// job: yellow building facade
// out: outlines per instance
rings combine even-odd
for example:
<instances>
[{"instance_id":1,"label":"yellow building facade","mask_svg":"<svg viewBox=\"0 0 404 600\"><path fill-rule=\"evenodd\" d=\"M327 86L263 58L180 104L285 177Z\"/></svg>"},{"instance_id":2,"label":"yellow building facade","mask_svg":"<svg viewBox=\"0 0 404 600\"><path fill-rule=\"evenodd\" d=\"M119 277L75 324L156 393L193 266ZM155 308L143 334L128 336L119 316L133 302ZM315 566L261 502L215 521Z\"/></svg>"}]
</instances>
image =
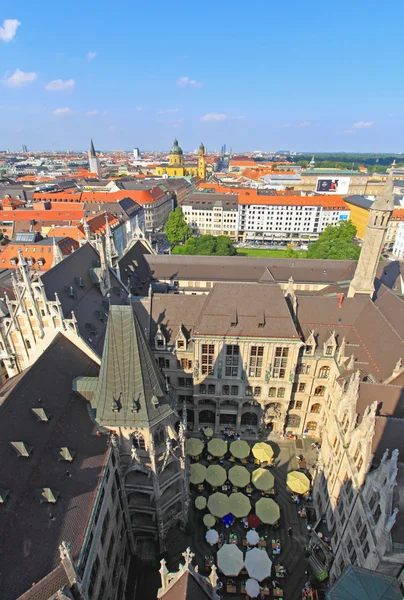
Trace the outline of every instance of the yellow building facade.
<instances>
[{"instance_id":1,"label":"yellow building facade","mask_svg":"<svg viewBox=\"0 0 404 600\"><path fill-rule=\"evenodd\" d=\"M356 237L362 240L364 237L369 217L369 207L360 206L349 201L349 198L345 198L346 205L348 204L350 211L350 219L357 229Z\"/></svg>"},{"instance_id":2,"label":"yellow building facade","mask_svg":"<svg viewBox=\"0 0 404 600\"><path fill-rule=\"evenodd\" d=\"M199 176L202 180L206 178L205 149L202 143L199 148L198 159L197 165L190 163L184 163L183 151L179 145L177 139L175 139L169 155L169 165L158 165L156 168L156 174L161 176L163 175L167 175L171 177L182 177L186 176L191 177Z\"/></svg>"}]
</instances>

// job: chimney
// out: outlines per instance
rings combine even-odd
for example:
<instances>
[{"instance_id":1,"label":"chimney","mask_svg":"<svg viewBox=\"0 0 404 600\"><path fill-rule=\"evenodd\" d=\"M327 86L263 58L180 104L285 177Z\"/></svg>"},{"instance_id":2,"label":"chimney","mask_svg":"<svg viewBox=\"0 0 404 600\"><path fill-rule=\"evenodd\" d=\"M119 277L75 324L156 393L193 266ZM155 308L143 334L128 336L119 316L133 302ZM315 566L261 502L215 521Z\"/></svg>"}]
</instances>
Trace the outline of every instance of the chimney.
<instances>
[{"instance_id":1,"label":"chimney","mask_svg":"<svg viewBox=\"0 0 404 600\"><path fill-rule=\"evenodd\" d=\"M338 299L339 297L339 303L338 305L340 309L342 307L345 295L344 293L339 293L340 294L337 294Z\"/></svg>"}]
</instances>

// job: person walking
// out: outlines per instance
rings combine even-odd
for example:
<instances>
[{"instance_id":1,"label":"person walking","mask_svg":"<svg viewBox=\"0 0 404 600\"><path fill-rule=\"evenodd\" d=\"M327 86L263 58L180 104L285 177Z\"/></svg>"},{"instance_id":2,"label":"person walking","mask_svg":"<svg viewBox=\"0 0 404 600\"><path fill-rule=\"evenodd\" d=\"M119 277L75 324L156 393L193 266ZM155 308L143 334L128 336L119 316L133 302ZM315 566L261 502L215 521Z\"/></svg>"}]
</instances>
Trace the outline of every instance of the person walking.
<instances>
[{"instance_id":1,"label":"person walking","mask_svg":"<svg viewBox=\"0 0 404 600\"><path fill-rule=\"evenodd\" d=\"M287 534L290 538L292 535L292 529L290 526L287 530Z\"/></svg>"}]
</instances>

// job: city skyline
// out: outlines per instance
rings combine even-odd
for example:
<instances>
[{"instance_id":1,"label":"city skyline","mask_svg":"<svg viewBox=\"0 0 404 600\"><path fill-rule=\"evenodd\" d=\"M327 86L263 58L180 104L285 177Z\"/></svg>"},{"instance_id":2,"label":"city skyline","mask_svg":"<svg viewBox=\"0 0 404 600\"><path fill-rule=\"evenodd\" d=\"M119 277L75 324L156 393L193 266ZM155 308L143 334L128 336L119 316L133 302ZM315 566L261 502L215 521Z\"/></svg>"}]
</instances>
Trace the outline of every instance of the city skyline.
<instances>
[{"instance_id":1,"label":"city skyline","mask_svg":"<svg viewBox=\"0 0 404 600\"><path fill-rule=\"evenodd\" d=\"M303 7L293 2L286 17L283 6L259 6L259 12L240 10L226 2L216 7L213 14L184 5L173 11L163 2L134 9L129 3L119 0L115 6L116 22L114 27L102 7L96 11L93 6L81 6L79 19L75 10L65 13L50 12L44 1L0 15L0 82L3 125L2 148L19 149L23 143L30 149L88 148L89 137L96 138L97 148L144 148L169 149L176 135L184 148L197 148L201 139L209 149L220 148L223 143L237 151L274 151L281 148L296 151L306 148L311 152L400 152L404 128L404 119L397 109L404 94L395 66L401 54L399 22L404 10L400 2L394 0L388 12L367 13L364 1L352 6L344 0L340 6L340 20L323 15L323 5L317 0ZM68 35L61 35L60 18Z\"/></svg>"}]
</instances>

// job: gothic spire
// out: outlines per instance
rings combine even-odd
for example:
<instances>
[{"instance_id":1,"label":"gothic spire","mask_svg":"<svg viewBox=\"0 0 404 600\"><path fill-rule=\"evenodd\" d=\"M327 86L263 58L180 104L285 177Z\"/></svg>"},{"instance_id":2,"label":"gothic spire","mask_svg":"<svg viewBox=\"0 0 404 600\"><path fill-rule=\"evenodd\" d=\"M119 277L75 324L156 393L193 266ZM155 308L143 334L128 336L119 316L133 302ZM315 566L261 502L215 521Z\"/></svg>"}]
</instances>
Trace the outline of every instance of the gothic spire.
<instances>
[{"instance_id":1,"label":"gothic spire","mask_svg":"<svg viewBox=\"0 0 404 600\"><path fill-rule=\"evenodd\" d=\"M91 158L96 158L97 155L96 154L92 138L91 140L90 146L90 150L89 153Z\"/></svg>"},{"instance_id":2,"label":"gothic spire","mask_svg":"<svg viewBox=\"0 0 404 600\"><path fill-rule=\"evenodd\" d=\"M378 195L376 199L371 206L371 210L394 211L394 194L393 190L394 186L394 182L393 177L394 171L393 164L389 171L389 173L382 190L381 194Z\"/></svg>"}]
</instances>

